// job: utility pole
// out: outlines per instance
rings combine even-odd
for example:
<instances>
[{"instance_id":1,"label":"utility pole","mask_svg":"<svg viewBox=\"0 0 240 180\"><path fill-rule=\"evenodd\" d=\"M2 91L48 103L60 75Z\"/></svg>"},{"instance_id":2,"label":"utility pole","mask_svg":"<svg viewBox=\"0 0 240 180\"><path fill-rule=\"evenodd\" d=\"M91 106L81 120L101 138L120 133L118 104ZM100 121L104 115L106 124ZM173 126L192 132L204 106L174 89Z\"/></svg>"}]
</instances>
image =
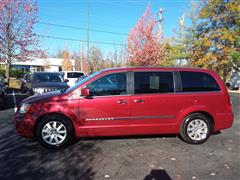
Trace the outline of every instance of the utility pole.
<instances>
[{"instance_id":1,"label":"utility pole","mask_svg":"<svg viewBox=\"0 0 240 180\"><path fill-rule=\"evenodd\" d=\"M156 14L158 14L158 18L160 18L156 21L159 23L158 26L158 35L160 42L163 38L163 23L164 19L163 16L163 12L166 10L162 8L160 8L158 13Z\"/></svg>"},{"instance_id":2,"label":"utility pole","mask_svg":"<svg viewBox=\"0 0 240 180\"><path fill-rule=\"evenodd\" d=\"M82 73L83 71L83 50L82 41L80 44L80 66Z\"/></svg>"},{"instance_id":3,"label":"utility pole","mask_svg":"<svg viewBox=\"0 0 240 180\"><path fill-rule=\"evenodd\" d=\"M185 17L183 13L182 17L179 18L179 26L180 30L179 28L180 32L180 43L183 47L184 45L184 31L185 21ZM182 59L180 59L179 64L179 66L182 66Z\"/></svg>"},{"instance_id":4,"label":"utility pole","mask_svg":"<svg viewBox=\"0 0 240 180\"><path fill-rule=\"evenodd\" d=\"M89 61L89 42L90 30L89 32L90 28L89 30L90 23L89 20L90 22L90 2L88 2L87 7L87 61Z\"/></svg>"},{"instance_id":5,"label":"utility pole","mask_svg":"<svg viewBox=\"0 0 240 180\"><path fill-rule=\"evenodd\" d=\"M184 31L185 21L185 17L183 13L182 18L181 16L179 20L180 32L180 38L182 45L184 41Z\"/></svg>"}]
</instances>

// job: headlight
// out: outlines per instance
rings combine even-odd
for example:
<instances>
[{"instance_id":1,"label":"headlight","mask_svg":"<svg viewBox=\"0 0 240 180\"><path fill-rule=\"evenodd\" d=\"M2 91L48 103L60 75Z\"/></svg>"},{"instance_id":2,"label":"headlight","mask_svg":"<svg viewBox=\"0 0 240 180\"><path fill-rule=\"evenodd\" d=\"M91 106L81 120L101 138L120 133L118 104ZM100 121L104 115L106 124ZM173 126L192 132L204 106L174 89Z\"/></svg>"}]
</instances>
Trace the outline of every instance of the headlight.
<instances>
[{"instance_id":1,"label":"headlight","mask_svg":"<svg viewBox=\"0 0 240 180\"><path fill-rule=\"evenodd\" d=\"M33 92L36 94L43 94L44 93L44 89L42 88L33 88Z\"/></svg>"},{"instance_id":2,"label":"headlight","mask_svg":"<svg viewBox=\"0 0 240 180\"><path fill-rule=\"evenodd\" d=\"M31 104L27 104L23 103L20 108L19 112L22 114L26 113L30 108L31 106Z\"/></svg>"}]
</instances>

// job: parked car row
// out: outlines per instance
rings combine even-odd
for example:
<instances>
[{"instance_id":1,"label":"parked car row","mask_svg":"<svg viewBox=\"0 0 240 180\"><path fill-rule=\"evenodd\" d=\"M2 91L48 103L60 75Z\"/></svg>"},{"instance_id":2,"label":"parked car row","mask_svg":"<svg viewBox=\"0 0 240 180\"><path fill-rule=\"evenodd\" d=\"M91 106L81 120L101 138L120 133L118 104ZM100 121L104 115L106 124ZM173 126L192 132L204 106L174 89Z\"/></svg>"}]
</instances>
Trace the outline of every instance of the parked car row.
<instances>
[{"instance_id":1,"label":"parked car row","mask_svg":"<svg viewBox=\"0 0 240 180\"><path fill-rule=\"evenodd\" d=\"M27 93L28 96L46 93L46 92L55 91L59 90L64 91L71 86L72 86L79 80L77 79L84 75L84 73L80 72L68 71L64 71L66 72L35 72L32 74L26 74L21 80L21 89L22 93Z\"/></svg>"}]
</instances>

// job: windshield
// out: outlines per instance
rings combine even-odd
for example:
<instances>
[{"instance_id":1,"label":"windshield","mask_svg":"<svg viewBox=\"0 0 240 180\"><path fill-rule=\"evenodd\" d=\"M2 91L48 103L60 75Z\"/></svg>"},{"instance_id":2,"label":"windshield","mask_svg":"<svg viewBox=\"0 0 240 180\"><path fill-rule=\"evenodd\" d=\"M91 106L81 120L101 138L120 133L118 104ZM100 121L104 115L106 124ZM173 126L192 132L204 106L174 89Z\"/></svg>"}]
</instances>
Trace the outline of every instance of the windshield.
<instances>
[{"instance_id":1,"label":"windshield","mask_svg":"<svg viewBox=\"0 0 240 180\"><path fill-rule=\"evenodd\" d=\"M88 76L82 80L78 82L73 86L67 89L66 92L67 93L71 92L72 91L80 86L95 76L101 73L103 71L99 71L94 73L93 73Z\"/></svg>"},{"instance_id":2,"label":"windshield","mask_svg":"<svg viewBox=\"0 0 240 180\"><path fill-rule=\"evenodd\" d=\"M45 82L63 82L63 80L61 76L59 75L61 74L55 73L38 73L34 75L34 82L38 83Z\"/></svg>"}]
</instances>

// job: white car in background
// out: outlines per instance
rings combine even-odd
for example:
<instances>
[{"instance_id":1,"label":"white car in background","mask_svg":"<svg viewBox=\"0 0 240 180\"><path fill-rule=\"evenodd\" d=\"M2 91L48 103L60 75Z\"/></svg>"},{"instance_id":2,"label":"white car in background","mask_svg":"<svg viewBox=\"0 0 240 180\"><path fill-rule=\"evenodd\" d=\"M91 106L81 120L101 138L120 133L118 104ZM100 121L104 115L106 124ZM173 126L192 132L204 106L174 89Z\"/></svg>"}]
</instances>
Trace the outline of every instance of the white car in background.
<instances>
[{"instance_id":1,"label":"white car in background","mask_svg":"<svg viewBox=\"0 0 240 180\"><path fill-rule=\"evenodd\" d=\"M85 75L82 71L62 71L61 73L63 77L64 80L68 79L67 80L69 81L66 83L70 86L73 86L76 82L78 78Z\"/></svg>"}]
</instances>

